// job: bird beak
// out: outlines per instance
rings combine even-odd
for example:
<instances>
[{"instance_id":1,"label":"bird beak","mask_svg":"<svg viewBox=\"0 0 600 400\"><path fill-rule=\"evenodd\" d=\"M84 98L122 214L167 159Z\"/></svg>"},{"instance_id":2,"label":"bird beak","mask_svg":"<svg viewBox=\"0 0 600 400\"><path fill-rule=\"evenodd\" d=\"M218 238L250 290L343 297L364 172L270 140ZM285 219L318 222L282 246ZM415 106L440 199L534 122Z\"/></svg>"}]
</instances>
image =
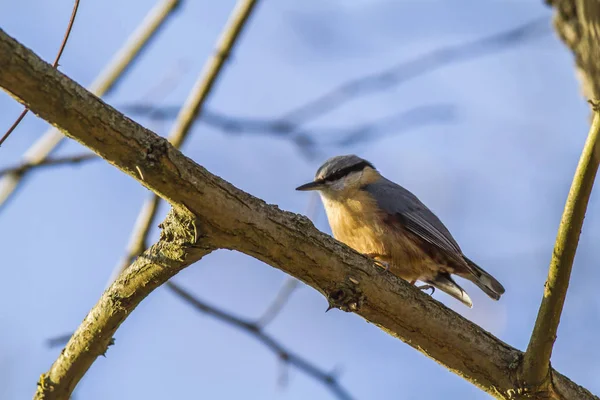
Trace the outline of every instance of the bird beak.
<instances>
[{"instance_id":1,"label":"bird beak","mask_svg":"<svg viewBox=\"0 0 600 400\"><path fill-rule=\"evenodd\" d=\"M316 181L312 182L310 182L300 186L295 189L295 190L300 191L309 191L318 190L322 188L323 187L323 183Z\"/></svg>"}]
</instances>

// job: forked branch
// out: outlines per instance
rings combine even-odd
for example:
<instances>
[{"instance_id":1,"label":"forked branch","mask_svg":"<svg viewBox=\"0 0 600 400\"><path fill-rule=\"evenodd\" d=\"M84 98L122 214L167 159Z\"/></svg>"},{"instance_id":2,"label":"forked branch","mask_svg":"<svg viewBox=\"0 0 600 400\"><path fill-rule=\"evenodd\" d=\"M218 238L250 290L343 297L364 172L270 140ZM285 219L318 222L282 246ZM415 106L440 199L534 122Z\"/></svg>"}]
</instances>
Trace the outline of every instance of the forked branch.
<instances>
[{"instance_id":1,"label":"forked branch","mask_svg":"<svg viewBox=\"0 0 600 400\"><path fill-rule=\"evenodd\" d=\"M127 118L46 63L0 29L0 87L40 116L59 128L66 135L78 141L179 209L186 209L193 213L201 237L210 239L208 247L233 249L254 257L297 278L326 296L329 302L346 311L352 311L440 363L497 398L512 398L519 385L516 375L523 354L400 279L390 274L380 274L371 261L319 231L304 217L280 210L242 191L211 173L183 155L165 140ZM598 399L588 391L553 370L553 384L565 399ZM118 318L100 321L97 327L111 333L126 316L120 313ZM89 335L85 338L90 349L102 348L108 339ZM130 268L110 288L116 288L130 273ZM147 285L136 289L127 287L147 295ZM89 366L96 355L88 357L85 365ZM72 369L79 366L71 364L67 373L73 374ZM161 283L154 279L152 288ZM111 301L103 295L101 302Z\"/></svg>"}]
</instances>

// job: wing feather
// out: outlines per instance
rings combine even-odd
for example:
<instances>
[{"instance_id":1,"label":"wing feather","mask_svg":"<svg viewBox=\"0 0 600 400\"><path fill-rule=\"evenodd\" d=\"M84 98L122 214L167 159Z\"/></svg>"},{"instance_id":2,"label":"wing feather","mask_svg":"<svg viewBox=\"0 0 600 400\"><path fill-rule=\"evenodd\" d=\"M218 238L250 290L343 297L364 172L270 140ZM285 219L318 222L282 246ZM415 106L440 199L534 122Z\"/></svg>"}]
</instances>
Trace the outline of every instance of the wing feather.
<instances>
[{"instance_id":1,"label":"wing feather","mask_svg":"<svg viewBox=\"0 0 600 400\"><path fill-rule=\"evenodd\" d=\"M401 186L384 178L375 184L364 185L363 189L370 193L376 200L380 208L392 216L396 216L405 229L414 234L426 242L453 255L462 255L461 249L448 230L435 214L430 210L413 194Z\"/></svg>"}]
</instances>

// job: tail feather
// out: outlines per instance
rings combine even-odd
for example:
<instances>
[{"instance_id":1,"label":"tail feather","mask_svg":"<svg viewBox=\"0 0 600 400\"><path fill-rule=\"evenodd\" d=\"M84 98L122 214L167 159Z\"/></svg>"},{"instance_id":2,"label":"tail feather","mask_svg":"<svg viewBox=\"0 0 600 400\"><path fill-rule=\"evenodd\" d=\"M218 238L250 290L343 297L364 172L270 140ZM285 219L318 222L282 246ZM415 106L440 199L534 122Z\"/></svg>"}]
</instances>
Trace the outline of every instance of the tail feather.
<instances>
[{"instance_id":1,"label":"tail feather","mask_svg":"<svg viewBox=\"0 0 600 400\"><path fill-rule=\"evenodd\" d=\"M445 273L439 273L436 277L430 280L425 281L425 283L429 284L442 291L448 294L461 302L470 308L472 307L472 302L470 298L466 292L455 282L449 274Z\"/></svg>"},{"instance_id":2,"label":"tail feather","mask_svg":"<svg viewBox=\"0 0 600 400\"><path fill-rule=\"evenodd\" d=\"M469 267L469 272L458 274L460 276L471 281L476 285L490 297L495 300L500 300L501 295L506 291L500 282L476 264L465 256L463 256Z\"/></svg>"}]
</instances>

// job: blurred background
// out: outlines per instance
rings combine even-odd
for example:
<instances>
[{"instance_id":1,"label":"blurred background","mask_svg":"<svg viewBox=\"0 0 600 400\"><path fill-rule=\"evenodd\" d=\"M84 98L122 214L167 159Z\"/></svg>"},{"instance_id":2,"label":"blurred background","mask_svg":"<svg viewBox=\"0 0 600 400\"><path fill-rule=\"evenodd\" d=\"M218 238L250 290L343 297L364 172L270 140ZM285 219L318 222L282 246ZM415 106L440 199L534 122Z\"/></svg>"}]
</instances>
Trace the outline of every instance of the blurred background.
<instances>
[{"instance_id":1,"label":"blurred background","mask_svg":"<svg viewBox=\"0 0 600 400\"><path fill-rule=\"evenodd\" d=\"M493 302L469 283L464 283L475 304L470 310L439 292L433 296L516 348L525 350L535 319L560 216L587 131L589 111L575 76L572 57L551 29L551 10L538 0L492 1L282 0L259 3L207 103L205 115L195 125L182 151L204 167L240 188L286 210L309 214L319 229L331 233L320 201L311 212L310 195L293 189L311 179L320 163L332 155L355 153L373 162L384 175L413 191L444 221L467 255L499 279L507 289L501 301ZM0 399L24 399L33 396L39 375L47 370L62 348L48 346L48 339L73 331L98 299L123 254L139 209L151 193L106 162L95 160L80 164L41 168L29 175L13 198L0 209L0 257L3 287L0 291ZM335 394L321 381L284 362L248 333L195 310L163 286L150 295L118 330L105 358L99 358L75 390L75 399L162 399L166 398L335 399ZM326 299L301 283L288 297L285 306L263 331L334 379L355 399L486 399L490 396L357 316L336 310L325 313ZM155 132L166 136L177 112L198 75L236 1L219 1L184 1L115 88L104 97L107 102ZM596 254L600 225L598 189L592 194L552 360L554 368L595 393L600 393L600 347L594 346L600 322L600 303L594 289L600 276ZM246 320L258 319L288 283L287 275L243 254L219 250L172 279L201 300ZM89 85L155 4L155 0L82 2L59 69L83 85ZM71 13L72 0L0 0L0 27L49 62L54 59ZM30 114L0 149L0 168L13 166L49 126ZM0 131L5 132L23 108L2 91L0 95ZM54 156L82 154L84 147L66 140ZM157 222L169 210L162 203ZM153 225L152 241L158 237L158 222ZM162 111L150 115L147 107Z\"/></svg>"}]
</instances>

